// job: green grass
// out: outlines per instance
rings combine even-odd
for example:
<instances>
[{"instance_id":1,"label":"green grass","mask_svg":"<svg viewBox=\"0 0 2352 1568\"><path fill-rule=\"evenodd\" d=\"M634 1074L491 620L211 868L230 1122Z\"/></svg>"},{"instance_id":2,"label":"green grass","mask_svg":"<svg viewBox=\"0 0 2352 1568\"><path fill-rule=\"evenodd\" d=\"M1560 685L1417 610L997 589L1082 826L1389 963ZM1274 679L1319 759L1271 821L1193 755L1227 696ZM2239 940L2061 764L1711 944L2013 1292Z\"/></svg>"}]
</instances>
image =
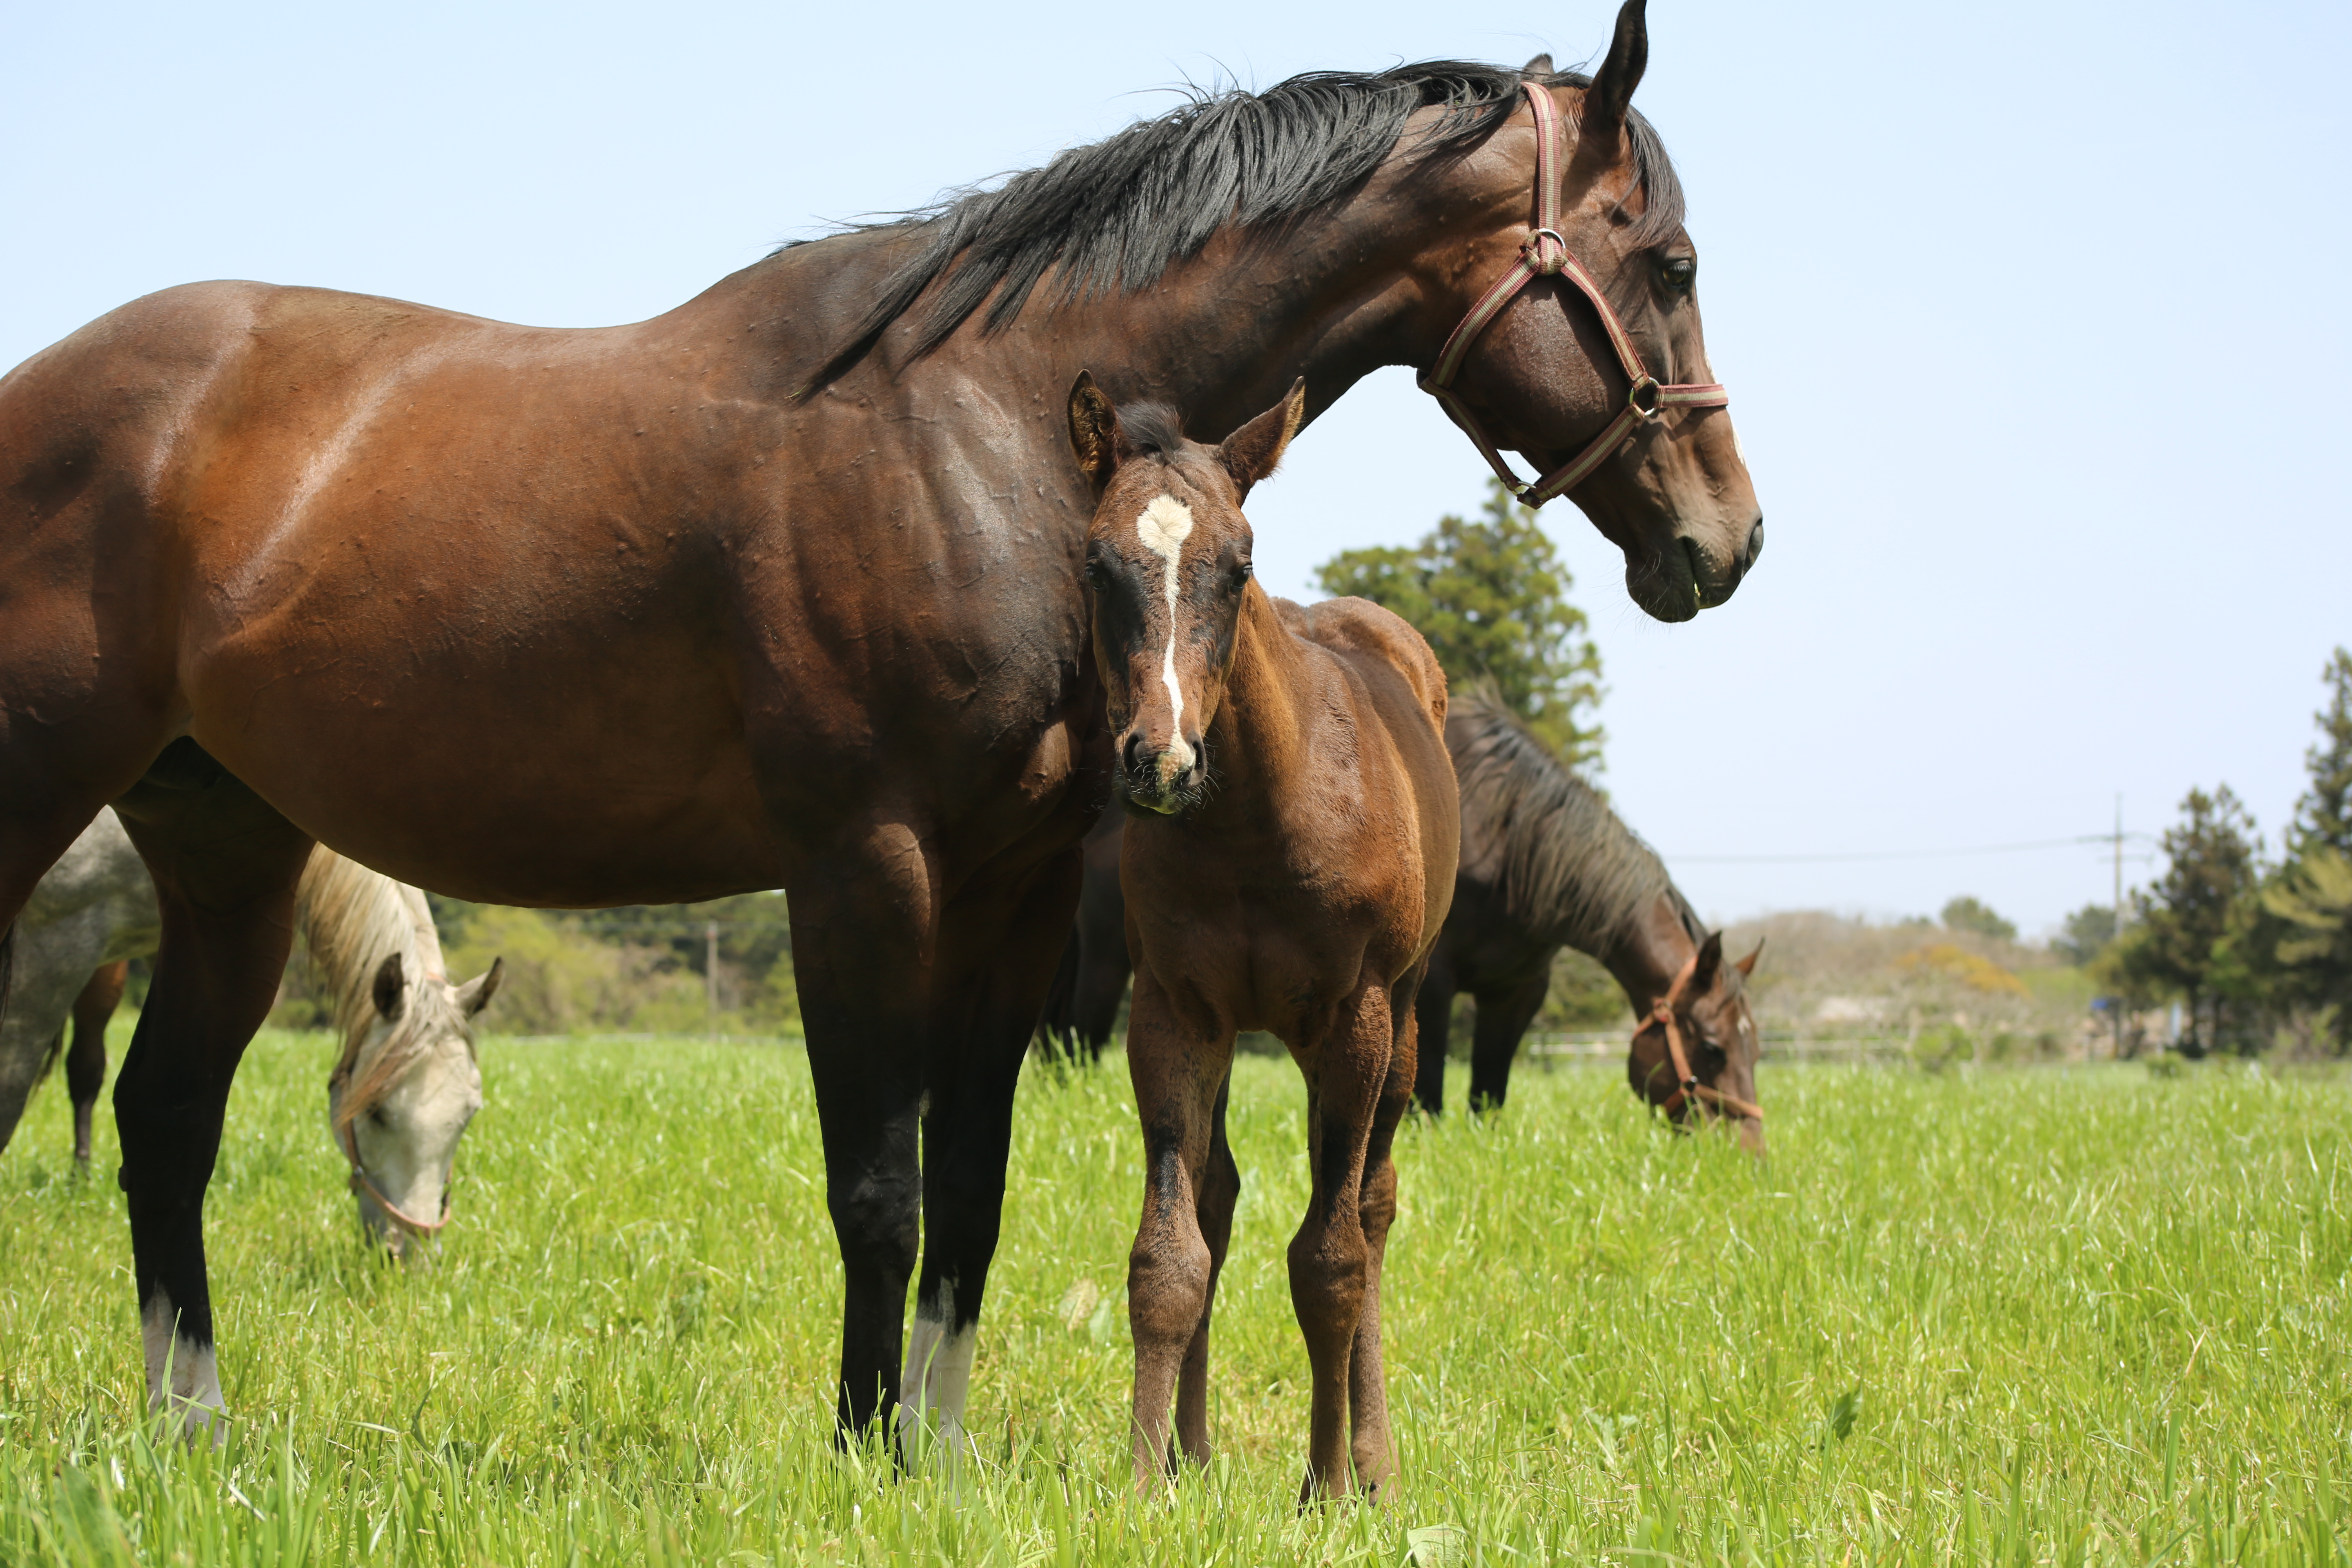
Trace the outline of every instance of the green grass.
<instances>
[{"instance_id":1,"label":"green grass","mask_svg":"<svg viewBox=\"0 0 2352 1568\"><path fill-rule=\"evenodd\" d=\"M68 1180L64 1096L46 1089L0 1163L0 1563L590 1562L1402 1563L2338 1563L2352 1537L2352 1387L2345 1296L2352 1233L2347 1082L2208 1067L2162 1079L2131 1067L1950 1074L1767 1067L1775 1153L1759 1168L1723 1141L1663 1135L1607 1071L1523 1071L1502 1117L1407 1129L1385 1317L1405 1489L1394 1508L1295 1508L1306 1416L1282 1253L1304 1199L1300 1089L1286 1061L1240 1061L1233 1130L1246 1182L1218 1319L1213 1405L1221 1458L1156 1501L1127 1494L1125 1264L1141 1185L1124 1070L1028 1079L971 1409L980 1458L961 1487L834 1451L830 1411L839 1289L805 1061L794 1047L674 1041L488 1045L488 1106L468 1138L442 1266L404 1274L362 1250L324 1126L325 1039L278 1034L257 1043L238 1084L208 1215L234 1440L219 1453L147 1441L110 1118L102 1115L97 1180Z\"/></svg>"}]
</instances>

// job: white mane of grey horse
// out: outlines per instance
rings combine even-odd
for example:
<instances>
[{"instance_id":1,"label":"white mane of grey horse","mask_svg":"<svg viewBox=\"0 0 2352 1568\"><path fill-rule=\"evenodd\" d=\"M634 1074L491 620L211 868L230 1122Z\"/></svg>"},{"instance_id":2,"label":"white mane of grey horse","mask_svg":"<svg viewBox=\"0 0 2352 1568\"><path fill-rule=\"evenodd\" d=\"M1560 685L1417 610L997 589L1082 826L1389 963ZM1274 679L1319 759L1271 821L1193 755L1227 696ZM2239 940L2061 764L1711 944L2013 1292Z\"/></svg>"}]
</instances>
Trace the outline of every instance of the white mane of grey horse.
<instances>
[{"instance_id":1,"label":"white mane of grey horse","mask_svg":"<svg viewBox=\"0 0 2352 1568\"><path fill-rule=\"evenodd\" d=\"M422 1237L440 1228L458 1139L483 1100L472 1021L497 989L501 965L460 986L448 984L440 945L423 893L320 847L315 847L299 887L296 919L334 994L341 1048L330 1082L330 1131L349 1164L361 1218L395 1255L410 1255ZM160 938L158 902L150 875L112 809L103 810L38 885L17 923L13 986L0 1030L0 1148L5 1148L47 1063L76 998L100 965L156 951Z\"/></svg>"}]
</instances>

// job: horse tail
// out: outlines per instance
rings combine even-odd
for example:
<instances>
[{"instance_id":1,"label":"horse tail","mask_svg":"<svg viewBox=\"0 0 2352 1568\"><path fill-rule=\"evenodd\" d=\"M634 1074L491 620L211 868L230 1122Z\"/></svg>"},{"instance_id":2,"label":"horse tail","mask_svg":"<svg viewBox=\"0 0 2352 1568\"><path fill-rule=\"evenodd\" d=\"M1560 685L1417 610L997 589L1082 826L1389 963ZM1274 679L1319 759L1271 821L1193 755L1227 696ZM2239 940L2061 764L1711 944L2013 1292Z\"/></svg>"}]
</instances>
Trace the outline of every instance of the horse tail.
<instances>
[{"instance_id":1,"label":"horse tail","mask_svg":"<svg viewBox=\"0 0 2352 1568\"><path fill-rule=\"evenodd\" d=\"M1034 1037L1048 1058L1076 1059L1077 1053L1075 1014L1080 968L1080 944L1075 930L1067 942L1045 1002Z\"/></svg>"}]
</instances>

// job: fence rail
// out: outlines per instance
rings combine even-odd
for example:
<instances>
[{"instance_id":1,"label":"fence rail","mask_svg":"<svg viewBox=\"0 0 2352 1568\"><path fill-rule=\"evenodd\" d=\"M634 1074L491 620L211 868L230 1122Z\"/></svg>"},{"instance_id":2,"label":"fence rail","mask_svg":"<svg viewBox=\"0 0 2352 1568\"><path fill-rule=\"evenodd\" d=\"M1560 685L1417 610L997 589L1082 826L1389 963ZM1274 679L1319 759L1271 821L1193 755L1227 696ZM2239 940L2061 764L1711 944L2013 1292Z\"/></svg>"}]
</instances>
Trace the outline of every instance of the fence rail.
<instances>
[{"instance_id":1,"label":"fence rail","mask_svg":"<svg viewBox=\"0 0 2352 1568\"><path fill-rule=\"evenodd\" d=\"M1780 1032L1765 1032L1761 1039L1761 1060L1874 1061L1908 1058L1912 1044L1907 1037L1808 1037ZM1622 1058L1629 1047L1630 1030L1604 1033L1529 1035L1522 1049L1529 1056L1568 1059L1612 1060Z\"/></svg>"}]
</instances>

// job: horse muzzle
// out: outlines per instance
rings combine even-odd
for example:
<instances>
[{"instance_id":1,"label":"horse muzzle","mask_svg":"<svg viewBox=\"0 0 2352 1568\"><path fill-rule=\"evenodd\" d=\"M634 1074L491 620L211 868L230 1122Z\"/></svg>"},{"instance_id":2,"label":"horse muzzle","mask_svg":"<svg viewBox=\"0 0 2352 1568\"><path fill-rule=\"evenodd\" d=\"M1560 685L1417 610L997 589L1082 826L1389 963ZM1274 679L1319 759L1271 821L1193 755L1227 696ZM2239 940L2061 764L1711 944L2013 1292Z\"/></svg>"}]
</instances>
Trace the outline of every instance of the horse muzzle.
<instances>
[{"instance_id":1,"label":"horse muzzle","mask_svg":"<svg viewBox=\"0 0 2352 1568\"><path fill-rule=\"evenodd\" d=\"M1129 807L1171 816L1197 803L1205 776L1204 755L1199 741L1175 737L1166 745L1155 746L1139 732L1130 731L1121 742L1118 777L1119 796Z\"/></svg>"}]
</instances>

